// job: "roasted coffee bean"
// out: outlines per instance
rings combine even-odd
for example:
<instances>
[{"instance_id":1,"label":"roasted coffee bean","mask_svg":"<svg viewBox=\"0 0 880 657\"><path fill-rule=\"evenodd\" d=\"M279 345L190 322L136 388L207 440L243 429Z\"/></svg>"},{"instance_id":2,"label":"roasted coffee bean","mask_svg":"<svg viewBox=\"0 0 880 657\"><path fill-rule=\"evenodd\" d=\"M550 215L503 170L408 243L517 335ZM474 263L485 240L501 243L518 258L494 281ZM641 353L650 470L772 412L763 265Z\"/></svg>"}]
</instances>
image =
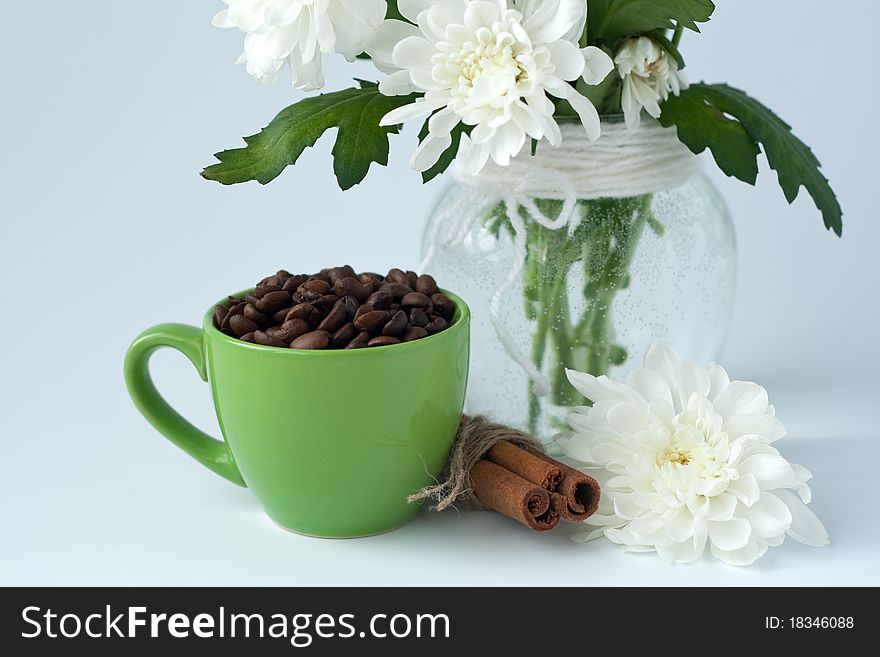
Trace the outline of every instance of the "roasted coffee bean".
<instances>
[{"instance_id":1,"label":"roasted coffee bean","mask_svg":"<svg viewBox=\"0 0 880 657\"><path fill-rule=\"evenodd\" d=\"M389 306L388 311L392 313L393 314L402 309L401 304L395 302L390 305L392 306Z\"/></svg>"},{"instance_id":2,"label":"roasted coffee bean","mask_svg":"<svg viewBox=\"0 0 880 657\"><path fill-rule=\"evenodd\" d=\"M408 285L397 283L386 283L379 289L386 292L396 299L400 299L413 291Z\"/></svg>"},{"instance_id":3,"label":"roasted coffee bean","mask_svg":"<svg viewBox=\"0 0 880 657\"><path fill-rule=\"evenodd\" d=\"M334 291L336 295L340 297L351 296L355 297L360 303L364 303L370 295L370 289L365 286L358 280L352 276L349 276L344 278L337 280L334 286Z\"/></svg>"},{"instance_id":4,"label":"roasted coffee bean","mask_svg":"<svg viewBox=\"0 0 880 657\"><path fill-rule=\"evenodd\" d=\"M339 281L347 277L356 277L357 275L351 266L345 265L346 266L337 267L326 270L325 272L328 276L332 285L334 285ZM345 295L339 294L340 297Z\"/></svg>"},{"instance_id":5,"label":"roasted coffee bean","mask_svg":"<svg viewBox=\"0 0 880 657\"><path fill-rule=\"evenodd\" d=\"M266 328L264 332L268 335L273 336L280 330L280 326L272 326L267 328Z\"/></svg>"},{"instance_id":6,"label":"roasted coffee bean","mask_svg":"<svg viewBox=\"0 0 880 657\"><path fill-rule=\"evenodd\" d=\"M246 303L250 303L255 305L259 302L260 298L255 295L256 294L251 293L246 295L245 296L243 300Z\"/></svg>"},{"instance_id":7,"label":"roasted coffee bean","mask_svg":"<svg viewBox=\"0 0 880 657\"><path fill-rule=\"evenodd\" d=\"M238 339L245 342L254 343L255 341L255 334L253 333L247 333L247 334L240 336Z\"/></svg>"},{"instance_id":8,"label":"roasted coffee bean","mask_svg":"<svg viewBox=\"0 0 880 657\"><path fill-rule=\"evenodd\" d=\"M338 296L332 293L322 296L313 302L315 306L326 314L328 312L334 307L339 300Z\"/></svg>"},{"instance_id":9,"label":"roasted coffee bean","mask_svg":"<svg viewBox=\"0 0 880 657\"><path fill-rule=\"evenodd\" d=\"M286 321L286 317L290 310L289 308L283 308L274 314L273 313L271 320L274 325L282 325Z\"/></svg>"},{"instance_id":10,"label":"roasted coffee bean","mask_svg":"<svg viewBox=\"0 0 880 657\"><path fill-rule=\"evenodd\" d=\"M230 327L237 337L248 333L252 333L260 329L260 326L255 322L241 315L235 315L230 318Z\"/></svg>"},{"instance_id":11,"label":"roasted coffee bean","mask_svg":"<svg viewBox=\"0 0 880 657\"><path fill-rule=\"evenodd\" d=\"M352 296L346 296L341 299L339 303L343 304L346 309L347 315L349 320L353 320L354 317L358 309L361 307L360 304L356 298Z\"/></svg>"},{"instance_id":12,"label":"roasted coffee bean","mask_svg":"<svg viewBox=\"0 0 880 657\"><path fill-rule=\"evenodd\" d=\"M267 293L255 304L256 309L264 313L271 314L290 304L291 298L289 293L282 290L278 290Z\"/></svg>"},{"instance_id":13,"label":"roasted coffee bean","mask_svg":"<svg viewBox=\"0 0 880 657\"><path fill-rule=\"evenodd\" d=\"M432 335L442 331L446 329L448 325L445 319L441 317L435 317L425 328L428 333Z\"/></svg>"},{"instance_id":14,"label":"roasted coffee bean","mask_svg":"<svg viewBox=\"0 0 880 657\"><path fill-rule=\"evenodd\" d=\"M231 306L229 310L229 314L231 318L231 316L243 314L244 309L248 303L243 300Z\"/></svg>"},{"instance_id":15,"label":"roasted coffee bean","mask_svg":"<svg viewBox=\"0 0 880 657\"><path fill-rule=\"evenodd\" d=\"M408 319L406 313L402 311L397 311L382 329L382 334L386 336L392 336L397 337L403 334L408 327Z\"/></svg>"},{"instance_id":16,"label":"roasted coffee bean","mask_svg":"<svg viewBox=\"0 0 880 657\"><path fill-rule=\"evenodd\" d=\"M354 324L357 329L363 331L367 331L373 334L379 333L391 318L390 312L379 310L374 310L364 314L354 320Z\"/></svg>"},{"instance_id":17,"label":"roasted coffee bean","mask_svg":"<svg viewBox=\"0 0 880 657\"><path fill-rule=\"evenodd\" d=\"M308 324L304 319L296 319L287 320L273 336L288 344L297 338L309 332L310 328Z\"/></svg>"},{"instance_id":18,"label":"roasted coffee bean","mask_svg":"<svg viewBox=\"0 0 880 657\"><path fill-rule=\"evenodd\" d=\"M431 302L430 297L418 292L411 292L403 297L401 300L402 307L408 310L415 308L425 309Z\"/></svg>"},{"instance_id":19,"label":"roasted coffee bean","mask_svg":"<svg viewBox=\"0 0 880 657\"><path fill-rule=\"evenodd\" d=\"M302 292L306 291L313 292L319 296L323 296L330 291L330 283L321 278L313 278L306 281L306 282L299 286L299 291Z\"/></svg>"},{"instance_id":20,"label":"roasted coffee bean","mask_svg":"<svg viewBox=\"0 0 880 657\"><path fill-rule=\"evenodd\" d=\"M331 339L330 334L325 331L312 331L301 336L292 341L290 348L294 349L317 350L321 350L328 347Z\"/></svg>"},{"instance_id":21,"label":"roasted coffee bean","mask_svg":"<svg viewBox=\"0 0 880 657\"><path fill-rule=\"evenodd\" d=\"M259 299L261 299L271 292L275 292L283 290L281 285L280 285L261 284L256 287L252 295L255 296Z\"/></svg>"},{"instance_id":22,"label":"roasted coffee bean","mask_svg":"<svg viewBox=\"0 0 880 657\"><path fill-rule=\"evenodd\" d=\"M420 293L429 297L435 294L439 291L436 281L431 275L420 275L415 284L415 290Z\"/></svg>"},{"instance_id":23,"label":"roasted coffee bean","mask_svg":"<svg viewBox=\"0 0 880 657\"><path fill-rule=\"evenodd\" d=\"M405 272L407 280L406 284L414 290L419 276L416 272L409 270Z\"/></svg>"},{"instance_id":24,"label":"roasted coffee bean","mask_svg":"<svg viewBox=\"0 0 880 657\"><path fill-rule=\"evenodd\" d=\"M214 313L214 326L219 329L223 323L223 321L229 312L229 310L226 306L220 305L216 305Z\"/></svg>"},{"instance_id":25,"label":"roasted coffee bean","mask_svg":"<svg viewBox=\"0 0 880 657\"><path fill-rule=\"evenodd\" d=\"M288 321L292 319L300 319L308 321L316 311L315 307L311 304L307 303L302 303L294 306L286 311L285 321Z\"/></svg>"},{"instance_id":26,"label":"roasted coffee bean","mask_svg":"<svg viewBox=\"0 0 880 657\"><path fill-rule=\"evenodd\" d=\"M387 346L397 344L401 342L399 338L395 337L382 335L371 339L366 346L371 347Z\"/></svg>"},{"instance_id":27,"label":"roasted coffee bean","mask_svg":"<svg viewBox=\"0 0 880 657\"><path fill-rule=\"evenodd\" d=\"M452 301L442 293L436 293L431 298L435 312L447 320L451 320L454 313L455 307Z\"/></svg>"},{"instance_id":28,"label":"roasted coffee bean","mask_svg":"<svg viewBox=\"0 0 880 657\"><path fill-rule=\"evenodd\" d=\"M256 331L254 334L254 341L258 344L266 346L281 347L286 347L287 343L266 332L260 331Z\"/></svg>"},{"instance_id":29,"label":"roasted coffee bean","mask_svg":"<svg viewBox=\"0 0 880 657\"><path fill-rule=\"evenodd\" d=\"M409 342L427 337L428 333L426 329L418 326L413 326L406 330L401 339L404 342Z\"/></svg>"},{"instance_id":30,"label":"roasted coffee bean","mask_svg":"<svg viewBox=\"0 0 880 657\"><path fill-rule=\"evenodd\" d=\"M409 286L409 279L404 271L396 268L392 268L388 273L385 278L387 282L392 283L396 283L405 285Z\"/></svg>"},{"instance_id":31,"label":"roasted coffee bean","mask_svg":"<svg viewBox=\"0 0 880 657\"><path fill-rule=\"evenodd\" d=\"M276 272L276 276L286 281L288 279L292 276L292 274L286 270L283 270L283 269Z\"/></svg>"},{"instance_id":32,"label":"roasted coffee bean","mask_svg":"<svg viewBox=\"0 0 880 657\"><path fill-rule=\"evenodd\" d=\"M246 318L262 326L266 326L270 318L264 313L260 311L252 304L247 304L244 309L243 314Z\"/></svg>"},{"instance_id":33,"label":"roasted coffee bean","mask_svg":"<svg viewBox=\"0 0 880 657\"><path fill-rule=\"evenodd\" d=\"M309 277L302 275L296 275L292 276L285 281L282 289L291 293L292 294L296 292L300 285L304 284Z\"/></svg>"},{"instance_id":34,"label":"roasted coffee bean","mask_svg":"<svg viewBox=\"0 0 880 657\"><path fill-rule=\"evenodd\" d=\"M359 307L354 316L353 321L357 320L360 317L367 313L378 309L369 304L364 305Z\"/></svg>"},{"instance_id":35,"label":"roasted coffee bean","mask_svg":"<svg viewBox=\"0 0 880 657\"><path fill-rule=\"evenodd\" d=\"M319 278L312 278L301 285L297 290L301 292L307 291L312 292L320 296L327 294L330 291L331 287L330 283L326 280Z\"/></svg>"},{"instance_id":36,"label":"roasted coffee bean","mask_svg":"<svg viewBox=\"0 0 880 657\"><path fill-rule=\"evenodd\" d=\"M335 348L344 348L358 336L358 332L353 323L349 322L344 325L335 332L332 337L332 343Z\"/></svg>"},{"instance_id":37,"label":"roasted coffee bean","mask_svg":"<svg viewBox=\"0 0 880 657\"><path fill-rule=\"evenodd\" d=\"M409 314L409 321L412 326L417 327L425 327L430 321L428 315L422 310L418 308L413 308Z\"/></svg>"},{"instance_id":38,"label":"roasted coffee bean","mask_svg":"<svg viewBox=\"0 0 880 657\"><path fill-rule=\"evenodd\" d=\"M354 349L363 348L367 347L368 343L371 339L370 333L366 332L362 332L354 338L345 348L348 349Z\"/></svg>"},{"instance_id":39,"label":"roasted coffee bean","mask_svg":"<svg viewBox=\"0 0 880 657\"><path fill-rule=\"evenodd\" d=\"M393 301L393 298L391 294L385 291L380 290L371 294L367 299L365 304L379 310L387 309Z\"/></svg>"},{"instance_id":40,"label":"roasted coffee bean","mask_svg":"<svg viewBox=\"0 0 880 657\"><path fill-rule=\"evenodd\" d=\"M326 331L332 334L348 322L348 315L344 304L336 304L318 326L318 330Z\"/></svg>"},{"instance_id":41,"label":"roasted coffee bean","mask_svg":"<svg viewBox=\"0 0 880 657\"><path fill-rule=\"evenodd\" d=\"M329 276L326 272L326 270L322 270L322 271L309 277L310 280L316 279L317 280L322 280L332 286Z\"/></svg>"}]
</instances>

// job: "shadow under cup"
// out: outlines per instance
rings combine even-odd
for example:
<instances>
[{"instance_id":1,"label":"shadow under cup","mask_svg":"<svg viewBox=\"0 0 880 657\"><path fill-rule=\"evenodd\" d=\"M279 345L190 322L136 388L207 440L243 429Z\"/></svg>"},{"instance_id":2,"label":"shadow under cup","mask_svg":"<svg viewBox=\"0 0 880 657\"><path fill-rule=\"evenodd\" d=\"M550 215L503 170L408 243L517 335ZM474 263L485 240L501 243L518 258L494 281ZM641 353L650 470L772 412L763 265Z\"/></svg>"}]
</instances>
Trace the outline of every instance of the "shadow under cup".
<instances>
[{"instance_id":1,"label":"shadow under cup","mask_svg":"<svg viewBox=\"0 0 880 657\"><path fill-rule=\"evenodd\" d=\"M408 504L405 497L434 482L443 467L456 434L463 406L468 373L470 312L461 298L447 292L457 310L448 329L423 339L391 346L350 350L305 351L267 347L244 342L221 333L212 324L212 311L205 316L203 330L166 324L146 332L133 343L126 358L126 378L132 397L143 414L167 437L215 472L252 490L270 517L279 525L294 532L323 537L354 537L386 532L407 523L419 510L419 504ZM203 435L162 401L145 373L151 351L164 346L176 347L187 354L210 384L225 444ZM199 333L182 336L168 335L182 329ZM194 437L184 435L187 429L202 435Z\"/></svg>"}]
</instances>

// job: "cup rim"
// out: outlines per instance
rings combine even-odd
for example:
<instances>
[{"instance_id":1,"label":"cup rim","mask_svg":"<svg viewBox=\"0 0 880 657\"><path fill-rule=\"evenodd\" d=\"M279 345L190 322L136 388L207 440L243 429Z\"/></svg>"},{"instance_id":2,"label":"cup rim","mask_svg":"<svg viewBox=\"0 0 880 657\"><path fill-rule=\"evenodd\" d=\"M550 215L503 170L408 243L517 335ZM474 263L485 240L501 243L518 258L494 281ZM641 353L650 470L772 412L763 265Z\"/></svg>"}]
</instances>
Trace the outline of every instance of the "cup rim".
<instances>
[{"instance_id":1,"label":"cup rim","mask_svg":"<svg viewBox=\"0 0 880 657\"><path fill-rule=\"evenodd\" d=\"M282 348L246 342L223 333L213 325L214 308L228 300L227 296L212 305L203 317L203 331L215 340L240 348L263 352L313 358L331 358L368 357L369 354L384 353L392 349L394 353L426 348L442 340L451 340L469 326L471 315L470 309L464 300L457 295L441 288L440 292L447 296L455 305L455 311L452 322L445 330L414 341L385 346L356 349L331 349L315 350ZM252 292L254 288L249 288L233 295L240 297Z\"/></svg>"}]
</instances>

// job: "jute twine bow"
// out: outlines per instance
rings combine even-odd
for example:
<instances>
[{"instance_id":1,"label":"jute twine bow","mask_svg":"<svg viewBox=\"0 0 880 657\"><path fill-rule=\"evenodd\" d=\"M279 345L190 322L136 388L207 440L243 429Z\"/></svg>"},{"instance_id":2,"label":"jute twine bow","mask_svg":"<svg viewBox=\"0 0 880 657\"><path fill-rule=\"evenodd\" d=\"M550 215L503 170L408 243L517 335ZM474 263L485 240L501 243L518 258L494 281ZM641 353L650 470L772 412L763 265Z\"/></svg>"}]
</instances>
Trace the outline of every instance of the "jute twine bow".
<instances>
[{"instance_id":1,"label":"jute twine bow","mask_svg":"<svg viewBox=\"0 0 880 657\"><path fill-rule=\"evenodd\" d=\"M441 474L437 485L424 488L416 493L407 497L409 504L427 500L428 509L435 511L443 511L459 500L469 503L473 508L482 509L488 508L471 495L472 485L469 474L472 467L498 442L504 440L522 448L532 448L543 453L545 448L537 439L525 433L507 426L492 423L482 416L462 416L458 434L446 466Z\"/></svg>"}]
</instances>

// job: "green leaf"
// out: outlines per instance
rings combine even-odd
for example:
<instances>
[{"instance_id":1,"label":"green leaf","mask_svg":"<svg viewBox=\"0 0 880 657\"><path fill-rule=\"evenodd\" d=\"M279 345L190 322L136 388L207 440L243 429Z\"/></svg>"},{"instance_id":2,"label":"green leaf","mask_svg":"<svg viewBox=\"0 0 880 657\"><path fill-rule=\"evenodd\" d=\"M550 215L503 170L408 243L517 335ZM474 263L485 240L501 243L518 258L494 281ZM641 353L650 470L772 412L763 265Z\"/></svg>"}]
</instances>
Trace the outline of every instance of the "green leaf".
<instances>
[{"instance_id":1,"label":"green leaf","mask_svg":"<svg viewBox=\"0 0 880 657\"><path fill-rule=\"evenodd\" d=\"M730 116L737 120L748 133L753 141L760 143L764 150L770 167L777 172L778 181L787 201L791 203L797 198L801 186L805 188L822 214L825 226L839 236L842 234L842 209L827 179L821 172L821 164L809 147L793 134L791 127L760 102L750 97L743 91L724 85L699 84L682 93L718 113ZM687 143L682 134L695 131L687 123L687 118L673 121L678 125L679 136ZM718 140L716 135L708 136L709 146L717 156L716 147L722 149L726 146ZM662 107L661 122L665 124L668 101Z\"/></svg>"},{"instance_id":2,"label":"green leaf","mask_svg":"<svg viewBox=\"0 0 880 657\"><path fill-rule=\"evenodd\" d=\"M677 126L679 139L694 153L699 154L710 148L718 165L724 173L754 185L758 174L757 157L760 153L760 148L746 128L739 122L727 117L716 107L710 104L695 90L699 85L694 85L677 96L672 95L661 107L660 123L666 127Z\"/></svg>"},{"instance_id":3,"label":"green leaf","mask_svg":"<svg viewBox=\"0 0 880 657\"><path fill-rule=\"evenodd\" d=\"M254 180L264 185L275 179L286 167L294 164L306 148L312 147L328 129L339 128L333 150L334 170L339 185L344 191L360 183L366 176L373 162L387 166L389 151L388 135L398 133L398 126L380 127L378 122L389 111L412 102L417 98L413 95L388 97L381 94L377 84L359 80L360 87L307 98L281 111L269 125L258 134L244 138L247 147L223 151L214 155L220 162L207 167L201 174L204 178L228 185Z\"/></svg>"},{"instance_id":4,"label":"green leaf","mask_svg":"<svg viewBox=\"0 0 880 657\"><path fill-rule=\"evenodd\" d=\"M398 8L398 4L397 0L388 0L387 4L388 6L386 15L386 19L395 19L408 22L401 14Z\"/></svg>"},{"instance_id":5,"label":"green leaf","mask_svg":"<svg viewBox=\"0 0 880 657\"><path fill-rule=\"evenodd\" d=\"M623 37L641 34L659 29L673 29L677 23L696 32L700 31L697 23L708 22L716 6L711 0L588 0L588 32L591 42L603 41L609 43Z\"/></svg>"},{"instance_id":6,"label":"green leaf","mask_svg":"<svg viewBox=\"0 0 880 657\"><path fill-rule=\"evenodd\" d=\"M435 165L422 173L423 183L427 183L447 170L457 156L461 141L462 135L469 135L473 127L460 123L451 131L452 143L443 153ZM425 121L419 136L420 143L424 140L428 133L428 121Z\"/></svg>"}]
</instances>

